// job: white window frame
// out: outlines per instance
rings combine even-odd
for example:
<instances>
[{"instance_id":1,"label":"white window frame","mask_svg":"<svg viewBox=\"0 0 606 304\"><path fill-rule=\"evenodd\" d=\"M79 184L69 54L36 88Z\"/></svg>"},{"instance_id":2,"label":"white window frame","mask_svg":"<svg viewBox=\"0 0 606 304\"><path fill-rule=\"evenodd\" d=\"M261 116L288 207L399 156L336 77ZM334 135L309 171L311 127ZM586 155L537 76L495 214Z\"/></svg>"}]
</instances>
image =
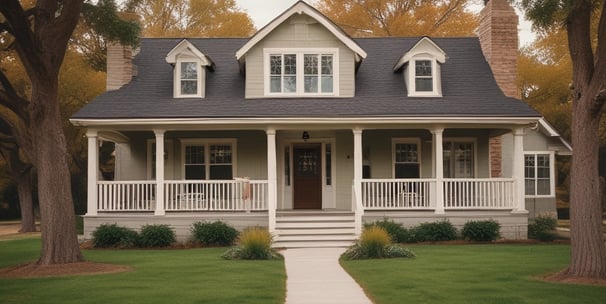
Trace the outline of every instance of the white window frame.
<instances>
[{"instance_id":1,"label":"white window frame","mask_svg":"<svg viewBox=\"0 0 606 304\"><path fill-rule=\"evenodd\" d=\"M477 138L467 137L448 137L443 139L442 144L447 143L471 143L473 146L473 176L467 178L477 178L478 174L478 155L477 151L478 147L477 142ZM444 178L449 178L466 179L464 178L451 177L447 177L444 174ZM444 157L443 160L444 162Z\"/></svg>"},{"instance_id":2,"label":"white window frame","mask_svg":"<svg viewBox=\"0 0 606 304\"><path fill-rule=\"evenodd\" d=\"M395 167L396 163L396 144L417 144L417 161L419 168L419 178L423 177L422 170L422 153L421 138L392 138L392 154L391 152L392 159L391 166L392 174L392 178L395 179L396 177L396 171Z\"/></svg>"},{"instance_id":3,"label":"white window frame","mask_svg":"<svg viewBox=\"0 0 606 304\"><path fill-rule=\"evenodd\" d=\"M197 146L205 146L204 150L205 156L205 174L206 180L210 180L210 145L217 144L230 144L232 151L232 177L235 177L237 172L237 140L233 138L220 138L214 139L210 138L206 139L201 139L198 138L194 139L181 139L181 176L182 180L186 180L185 159L186 146L194 145Z\"/></svg>"},{"instance_id":4,"label":"white window frame","mask_svg":"<svg viewBox=\"0 0 606 304\"><path fill-rule=\"evenodd\" d=\"M174 98L189 98L204 97L204 90L203 86L205 74L205 70L201 60L194 58L178 58L175 64L174 72ZM181 63L195 63L197 68L197 92L194 94L181 94Z\"/></svg>"},{"instance_id":5,"label":"white window frame","mask_svg":"<svg viewBox=\"0 0 606 304\"><path fill-rule=\"evenodd\" d=\"M340 92L339 85L339 48L266 48L263 50L264 70L264 95L272 97L338 97ZM329 93L324 93L320 92L316 93L310 92L308 93L304 92L304 55L333 55L333 92ZM283 55L285 54L296 54L296 92L283 93L281 92L271 92L270 89L270 63L270 55ZM318 87L321 88L321 70L319 70L320 76Z\"/></svg>"},{"instance_id":6,"label":"white window frame","mask_svg":"<svg viewBox=\"0 0 606 304\"><path fill-rule=\"evenodd\" d=\"M535 175L534 179L535 183L535 194L531 195L525 194L525 197L530 198L551 198L555 197L555 151L524 151L524 171L526 167L525 164L525 160L526 156L531 155L535 157ZM537 195L537 188L536 186L537 176L536 155L549 155L549 165L550 191L550 195ZM525 186L526 177L524 174L524 184ZM524 193L526 193L526 190L524 186Z\"/></svg>"},{"instance_id":7,"label":"white window frame","mask_svg":"<svg viewBox=\"0 0 606 304\"><path fill-rule=\"evenodd\" d=\"M409 85L408 96L411 97L442 97L439 87L440 83L439 79L441 76L441 72L438 68L438 64L435 57L426 54L422 55L417 55L412 58L409 63L408 70L408 81ZM430 61L432 70L432 91L417 91L416 86L416 61Z\"/></svg>"}]
</instances>

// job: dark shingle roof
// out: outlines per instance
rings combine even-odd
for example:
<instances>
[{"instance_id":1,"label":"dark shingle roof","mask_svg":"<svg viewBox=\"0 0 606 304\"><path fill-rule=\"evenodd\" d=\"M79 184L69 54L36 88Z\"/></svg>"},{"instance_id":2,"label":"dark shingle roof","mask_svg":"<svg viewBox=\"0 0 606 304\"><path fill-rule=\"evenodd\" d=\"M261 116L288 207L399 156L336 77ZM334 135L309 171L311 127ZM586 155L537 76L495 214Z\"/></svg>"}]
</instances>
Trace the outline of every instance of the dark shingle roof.
<instances>
[{"instance_id":1,"label":"dark shingle roof","mask_svg":"<svg viewBox=\"0 0 606 304\"><path fill-rule=\"evenodd\" d=\"M354 40L369 54L356 74L356 93L354 98L278 98L244 99L244 76L241 75L234 53L248 40L228 38L210 38L188 39L216 63L216 71L207 73L206 88L206 98L178 99L173 98L173 69L165 60L166 54L183 39L164 38L160 39L142 39L140 52L133 60L138 69L138 76L119 90L104 93L85 106L72 117L76 119L161 118L216 118L239 117L350 117L368 116L419 117L427 116L536 117L541 115L521 101L513 98L505 97L497 85L482 52L477 38L440 38L432 39L447 53L447 60L442 66L442 98L408 98L402 73L393 73L393 67L397 60L417 42L420 38L363 38Z\"/></svg>"}]
</instances>

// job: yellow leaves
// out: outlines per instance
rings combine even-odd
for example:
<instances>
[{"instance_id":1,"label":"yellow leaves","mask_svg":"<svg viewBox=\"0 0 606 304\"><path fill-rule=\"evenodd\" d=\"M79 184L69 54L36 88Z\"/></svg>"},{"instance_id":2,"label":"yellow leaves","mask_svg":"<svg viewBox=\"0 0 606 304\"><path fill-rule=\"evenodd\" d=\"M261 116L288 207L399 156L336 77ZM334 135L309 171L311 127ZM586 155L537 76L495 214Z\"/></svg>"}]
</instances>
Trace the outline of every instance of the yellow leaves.
<instances>
[{"instance_id":1,"label":"yellow leaves","mask_svg":"<svg viewBox=\"0 0 606 304\"><path fill-rule=\"evenodd\" d=\"M415 1L411 0L319 0L318 5L319 9L347 32L354 37L373 36L421 36L426 35L434 37L459 36L471 36L478 23L478 18L475 14L465 11L466 0Z\"/></svg>"}]
</instances>

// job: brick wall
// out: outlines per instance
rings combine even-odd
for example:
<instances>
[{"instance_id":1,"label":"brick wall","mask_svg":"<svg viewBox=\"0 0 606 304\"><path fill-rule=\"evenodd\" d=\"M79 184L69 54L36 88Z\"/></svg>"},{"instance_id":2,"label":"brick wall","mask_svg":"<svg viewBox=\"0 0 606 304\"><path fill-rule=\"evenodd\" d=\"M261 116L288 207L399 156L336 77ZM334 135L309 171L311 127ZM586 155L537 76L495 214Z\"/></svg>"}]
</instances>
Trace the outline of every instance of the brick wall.
<instances>
[{"instance_id":1,"label":"brick wall","mask_svg":"<svg viewBox=\"0 0 606 304\"><path fill-rule=\"evenodd\" d=\"M107 46L107 73L106 90L109 91L118 89L124 85L131 81L133 75L132 54L132 48L128 46L124 46L117 42L109 42Z\"/></svg>"}]
</instances>

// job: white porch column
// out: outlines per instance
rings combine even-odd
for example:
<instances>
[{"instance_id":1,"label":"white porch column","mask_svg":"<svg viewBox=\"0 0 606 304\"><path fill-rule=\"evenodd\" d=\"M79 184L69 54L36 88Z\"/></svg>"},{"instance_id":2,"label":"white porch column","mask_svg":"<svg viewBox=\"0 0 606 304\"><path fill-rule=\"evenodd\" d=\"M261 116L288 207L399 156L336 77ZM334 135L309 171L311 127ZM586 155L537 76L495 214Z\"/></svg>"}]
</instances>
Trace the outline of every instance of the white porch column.
<instances>
[{"instance_id":1,"label":"white porch column","mask_svg":"<svg viewBox=\"0 0 606 304\"><path fill-rule=\"evenodd\" d=\"M523 144L524 128L520 127L520 128L513 129L513 139L512 176L515 181L515 191L514 200L516 206L513 212L519 212L526 213L527 211L525 207L525 185L524 181L525 177L524 172L524 149Z\"/></svg>"},{"instance_id":2,"label":"white porch column","mask_svg":"<svg viewBox=\"0 0 606 304\"><path fill-rule=\"evenodd\" d=\"M86 133L88 140L88 156L87 189L87 211L86 215L97 215L98 191L98 187L99 161L98 152L99 148L98 143L98 134L97 130L88 129Z\"/></svg>"},{"instance_id":3,"label":"white porch column","mask_svg":"<svg viewBox=\"0 0 606 304\"><path fill-rule=\"evenodd\" d=\"M362 191L361 187L363 163L362 140L362 129L357 128L352 130L354 137L354 180L355 218L355 231L356 235L360 235L362 231L362 218L364 211L362 204Z\"/></svg>"},{"instance_id":4,"label":"white porch column","mask_svg":"<svg viewBox=\"0 0 606 304\"><path fill-rule=\"evenodd\" d=\"M276 142L276 129L266 129L267 139L267 162L268 194L268 214L269 218L268 229L270 233L275 232L276 220L277 196L277 165Z\"/></svg>"},{"instance_id":5,"label":"white porch column","mask_svg":"<svg viewBox=\"0 0 606 304\"><path fill-rule=\"evenodd\" d=\"M164 159L164 136L165 130L154 130L155 138L155 143L156 151L155 149L156 159L155 157L156 167L155 173L156 179L156 202L155 215L165 215L164 200L164 172L165 168Z\"/></svg>"},{"instance_id":6,"label":"white porch column","mask_svg":"<svg viewBox=\"0 0 606 304\"><path fill-rule=\"evenodd\" d=\"M435 181L436 179L435 194L434 192L435 200L435 214L445 214L444 197L443 156L443 128L436 128L431 130L433 137L433 167L432 165Z\"/></svg>"}]
</instances>

